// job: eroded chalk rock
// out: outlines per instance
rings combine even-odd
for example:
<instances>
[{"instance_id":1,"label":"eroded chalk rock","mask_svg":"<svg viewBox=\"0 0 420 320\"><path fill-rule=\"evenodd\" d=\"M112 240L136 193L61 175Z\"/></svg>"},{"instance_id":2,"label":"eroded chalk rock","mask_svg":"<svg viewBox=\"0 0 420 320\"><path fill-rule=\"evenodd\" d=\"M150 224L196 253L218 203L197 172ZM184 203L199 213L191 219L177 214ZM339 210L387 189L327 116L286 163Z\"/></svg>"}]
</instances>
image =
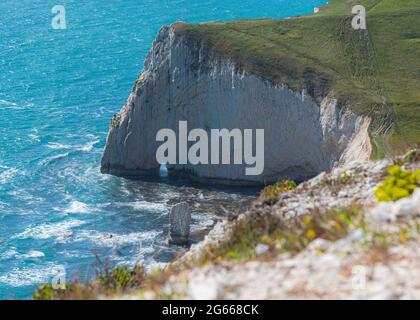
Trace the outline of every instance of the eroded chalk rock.
<instances>
[{"instance_id":1,"label":"eroded chalk rock","mask_svg":"<svg viewBox=\"0 0 420 320\"><path fill-rule=\"evenodd\" d=\"M156 159L156 152L161 143L156 140L157 132L165 127L178 133L179 121L188 121L188 129L201 128L207 132L212 129L264 130L264 172L259 175L246 175L247 164L243 162L236 164L217 165L182 163L172 164L167 168L174 172L187 172L202 180L211 179L229 183L253 183L266 184L282 178L305 180L337 166L356 161L362 162L368 160L372 149L368 132L370 118L355 114L338 100L333 90L314 100L303 91L293 91L285 84L271 82L256 74L244 71L231 60L212 54L205 41L177 32L175 27L164 27L160 32L146 60L145 65L125 105L112 122L101 164L101 172L125 176L134 176L149 173L158 175L160 165Z\"/></svg>"},{"instance_id":2,"label":"eroded chalk rock","mask_svg":"<svg viewBox=\"0 0 420 320\"><path fill-rule=\"evenodd\" d=\"M170 225L169 230L169 244L184 245L188 243L190 232L191 216L191 212L189 206L186 202L182 202L173 206L169 215L169 221Z\"/></svg>"}]
</instances>

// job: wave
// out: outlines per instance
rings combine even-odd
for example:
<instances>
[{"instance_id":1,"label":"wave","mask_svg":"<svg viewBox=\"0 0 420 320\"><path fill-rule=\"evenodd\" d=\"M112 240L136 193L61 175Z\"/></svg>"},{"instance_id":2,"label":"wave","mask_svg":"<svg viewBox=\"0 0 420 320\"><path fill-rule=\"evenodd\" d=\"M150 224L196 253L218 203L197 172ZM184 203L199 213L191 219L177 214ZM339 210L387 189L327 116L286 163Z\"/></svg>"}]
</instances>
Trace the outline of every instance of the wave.
<instances>
[{"instance_id":1,"label":"wave","mask_svg":"<svg viewBox=\"0 0 420 320\"><path fill-rule=\"evenodd\" d=\"M20 173L20 170L16 168L10 168L0 173L0 185L3 184L5 184L9 182L16 176L16 174Z\"/></svg>"},{"instance_id":2,"label":"wave","mask_svg":"<svg viewBox=\"0 0 420 320\"><path fill-rule=\"evenodd\" d=\"M50 142L45 146L48 148L54 150L71 150L66 152L51 156L38 162L40 163L39 164L43 166L48 165L61 159L69 157L71 155L73 155L81 153L87 153L91 152L96 144L100 142L100 140L95 140L87 143L83 145L72 146L72 145Z\"/></svg>"},{"instance_id":3,"label":"wave","mask_svg":"<svg viewBox=\"0 0 420 320\"><path fill-rule=\"evenodd\" d=\"M126 208L131 209L137 211L144 211L160 213L165 214L167 213L168 209L167 205L162 203L156 203L145 201L135 201L133 202L115 202L117 203L107 204L110 206L114 206L118 208Z\"/></svg>"},{"instance_id":4,"label":"wave","mask_svg":"<svg viewBox=\"0 0 420 320\"><path fill-rule=\"evenodd\" d=\"M77 201L73 201L69 207L65 210L63 211L66 213L78 214L89 213L91 210L88 205L82 202Z\"/></svg>"},{"instance_id":5,"label":"wave","mask_svg":"<svg viewBox=\"0 0 420 320\"><path fill-rule=\"evenodd\" d=\"M135 253L128 256L116 256L113 258L115 262L120 265L125 265L130 267L134 267L135 265L142 264L146 266L146 270L150 270L149 266L153 260L153 255L156 254L156 250L157 249L152 246L145 247L143 246L139 248L136 248Z\"/></svg>"},{"instance_id":6,"label":"wave","mask_svg":"<svg viewBox=\"0 0 420 320\"><path fill-rule=\"evenodd\" d=\"M128 245L138 245L141 247L145 242L149 242L153 240L163 233L160 231L135 232L127 234L118 234L105 232L101 232L94 230L81 230L75 237L74 241L89 241L96 245L100 247L105 247L116 248Z\"/></svg>"},{"instance_id":7,"label":"wave","mask_svg":"<svg viewBox=\"0 0 420 320\"><path fill-rule=\"evenodd\" d=\"M3 106L1 107L6 106L4 107L11 106L17 106L17 104L16 103L1 99L0 100L0 106Z\"/></svg>"},{"instance_id":8,"label":"wave","mask_svg":"<svg viewBox=\"0 0 420 320\"><path fill-rule=\"evenodd\" d=\"M57 142L50 142L45 146L48 148L53 150L64 149L71 149L72 147L71 145L59 143Z\"/></svg>"},{"instance_id":9,"label":"wave","mask_svg":"<svg viewBox=\"0 0 420 320\"><path fill-rule=\"evenodd\" d=\"M13 248L9 250L0 255L0 260L4 260L12 258L14 258L18 253L15 248Z\"/></svg>"},{"instance_id":10,"label":"wave","mask_svg":"<svg viewBox=\"0 0 420 320\"><path fill-rule=\"evenodd\" d=\"M194 219L196 220L194 224L196 226L202 228L209 228L215 225L215 220L207 215L205 214L202 215L195 215Z\"/></svg>"},{"instance_id":11,"label":"wave","mask_svg":"<svg viewBox=\"0 0 420 320\"><path fill-rule=\"evenodd\" d=\"M41 141L39 135L38 135L34 133L30 133L29 135L28 133L29 142L39 142Z\"/></svg>"},{"instance_id":12,"label":"wave","mask_svg":"<svg viewBox=\"0 0 420 320\"><path fill-rule=\"evenodd\" d=\"M39 163L40 165L45 166L50 164L58 160L68 157L70 154L70 152L65 152L67 153L64 153L52 156L42 160Z\"/></svg>"},{"instance_id":13,"label":"wave","mask_svg":"<svg viewBox=\"0 0 420 320\"><path fill-rule=\"evenodd\" d=\"M80 226L87 222L79 220L73 219L75 220L69 220L56 223L51 223L43 224L27 228L26 230L12 237L14 239L26 239L30 238L37 239L44 239L55 238L59 242L64 242L73 235L72 228Z\"/></svg>"},{"instance_id":14,"label":"wave","mask_svg":"<svg viewBox=\"0 0 420 320\"><path fill-rule=\"evenodd\" d=\"M46 146L47 148L55 150L64 149L71 149L74 151L86 152L90 152L96 144L100 142L100 140L96 139L95 140L87 142L87 143L80 145L75 145L75 146L68 144L56 142L49 142Z\"/></svg>"},{"instance_id":15,"label":"wave","mask_svg":"<svg viewBox=\"0 0 420 320\"><path fill-rule=\"evenodd\" d=\"M0 276L0 283L2 283L14 287L28 286L47 282L53 277L61 273L63 269L63 266L51 262L43 265L29 266L13 269L7 273Z\"/></svg>"},{"instance_id":16,"label":"wave","mask_svg":"<svg viewBox=\"0 0 420 320\"><path fill-rule=\"evenodd\" d=\"M32 250L28 252L23 254L20 254L16 257L19 259L27 259L40 258L45 257L45 254L43 252L35 250Z\"/></svg>"},{"instance_id":17,"label":"wave","mask_svg":"<svg viewBox=\"0 0 420 320\"><path fill-rule=\"evenodd\" d=\"M14 201L18 200L23 202L28 205L33 205L36 203L40 203L44 202L45 199L39 196L29 193L31 192L22 188L12 188L14 189L10 191L9 190L8 195L13 197ZM26 209L21 213L26 214L30 214L28 215L35 213L36 211L35 207L34 206L34 210L28 213ZM9 202L8 205L13 205L13 202ZM17 211L13 213L17 214ZM16 205L14 205L15 207L16 209Z\"/></svg>"},{"instance_id":18,"label":"wave","mask_svg":"<svg viewBox=\"0 0 420 320\"><path fill-rule=\"evenodd\" d=\"M19 105L16 103L1 99L0 100L0 107L10 109L18 110L22 110L24 109L33 107L35 105L32 103L28 103L24 105Z\"/></svg>"},{"instance_id":19,"label":"wave","mask_svg":"<svg viewBox=\"0 0 420 320\"><path fill-rule=\"evenodd\" d=\"M77 149L76 150L80 152L85 152L85 153L89 152L93 150L94 146L100 142L100 140L95 140L90 142L89 142L82 146Z\"/></svg>"},{"instance_id":20,"label":"wave","mask_svg":"<svg viewBox=\"0 0 420 320\"><path fill-rule=\"evenodd\" d=\"M35 250L28 251L27 253L20 253L14 248L13 248L9 250L0 255L0 260L5 260L13 258L14 259L21 259L23 260L32 259L45 257L45 255L43 252Z\"/></svg>"}]
</instances>

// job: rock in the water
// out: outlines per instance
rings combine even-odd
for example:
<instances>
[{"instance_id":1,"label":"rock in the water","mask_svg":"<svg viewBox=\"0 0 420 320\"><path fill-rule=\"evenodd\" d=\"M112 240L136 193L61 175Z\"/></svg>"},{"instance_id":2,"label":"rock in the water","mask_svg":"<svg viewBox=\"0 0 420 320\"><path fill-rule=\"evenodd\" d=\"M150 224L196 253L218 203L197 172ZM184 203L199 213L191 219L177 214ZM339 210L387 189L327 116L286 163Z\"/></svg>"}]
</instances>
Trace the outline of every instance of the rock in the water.
<instances>
[{"instance_id":1,"label":"rock in the water","mask_svg":"<svg viewBox=\"0 0 420 320\"><path fill-rule=\"evenodd\" d=\"M184 245L188 243L190 231L191 218L191 214L189 206L186 202L182 202L172 207L169 217L170 226L169 233L169 243L179 245Z\"/></svg>"}]
</instances>

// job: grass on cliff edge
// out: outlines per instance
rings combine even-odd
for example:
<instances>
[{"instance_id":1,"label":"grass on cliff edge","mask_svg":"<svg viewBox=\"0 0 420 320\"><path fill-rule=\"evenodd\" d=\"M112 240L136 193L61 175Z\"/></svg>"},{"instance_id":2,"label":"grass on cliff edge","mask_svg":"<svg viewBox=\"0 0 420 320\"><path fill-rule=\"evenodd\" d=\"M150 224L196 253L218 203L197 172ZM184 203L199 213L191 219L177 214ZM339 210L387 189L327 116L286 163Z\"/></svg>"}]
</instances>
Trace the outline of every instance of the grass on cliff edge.
<instances>
[{"instance_id":1,"label":"grass on cliff edge","mask_svg":"<svg viewBox=\"0 0 420 320\"><path fill-rule=\"evenodd\" d=\"M316 99L333 89L342 103L352 108L356 113L369 115L374 119L371 129L375 152L374 157L382 157L386 151L396 153L420 141L420 0L333 0L317 14L287 19L240 20L229 22L215 22L196 25L180 24L176 25L176 31L185 35L192 41L204 41L210 54L234 59L239 67L276 83L285 83L294 90L306 89L309 94ZM367 13L367 31L351 29L352 18L351 7L357 4L365 6Z\"/></svg>"}]
</instances>

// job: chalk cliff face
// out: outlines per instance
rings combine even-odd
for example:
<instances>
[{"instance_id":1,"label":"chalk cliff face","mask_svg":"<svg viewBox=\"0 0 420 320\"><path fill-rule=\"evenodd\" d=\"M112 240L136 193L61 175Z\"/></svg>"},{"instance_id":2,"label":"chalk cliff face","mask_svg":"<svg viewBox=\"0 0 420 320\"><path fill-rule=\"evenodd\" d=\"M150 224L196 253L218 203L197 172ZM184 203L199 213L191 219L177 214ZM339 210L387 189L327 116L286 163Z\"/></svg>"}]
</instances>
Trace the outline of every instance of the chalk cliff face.
<instances>
[{"instance_id":1,"label":"chalk cliff face","mask_svg":"<svg viewBox=\"0 0 420 320\"><path fill-rule=\"evenodd\" d=\"M192 39L176 32L174 26L161 29L145 62L144 69L140 75L124 107L113 119L102 160L101 171L105 173L134 176L150 172L158 173L159 165L156 160L156 150L163 142L156 142L156 133L162 128L170 128L177 132L179 121L188 120L188 130L199 128L206 130L227 128L254 129L265 129L265 148L264 173L258 176L246 176L245 169L249 165L175 165L169 168L175 171L187 171L197 177L228 182L245 182L268 183L283 177L294 179L304 179L339 165L355 160L361 161L368 160L371 152L371 146L368 134L370 118L355 115L347 108L340 105L332 92L316 100L302 92L293 92L285 85L275 84L260 77L240 70L233 61L220 58L210 52L205 43L199 39Z\"/></svg>"}]
</instances>

